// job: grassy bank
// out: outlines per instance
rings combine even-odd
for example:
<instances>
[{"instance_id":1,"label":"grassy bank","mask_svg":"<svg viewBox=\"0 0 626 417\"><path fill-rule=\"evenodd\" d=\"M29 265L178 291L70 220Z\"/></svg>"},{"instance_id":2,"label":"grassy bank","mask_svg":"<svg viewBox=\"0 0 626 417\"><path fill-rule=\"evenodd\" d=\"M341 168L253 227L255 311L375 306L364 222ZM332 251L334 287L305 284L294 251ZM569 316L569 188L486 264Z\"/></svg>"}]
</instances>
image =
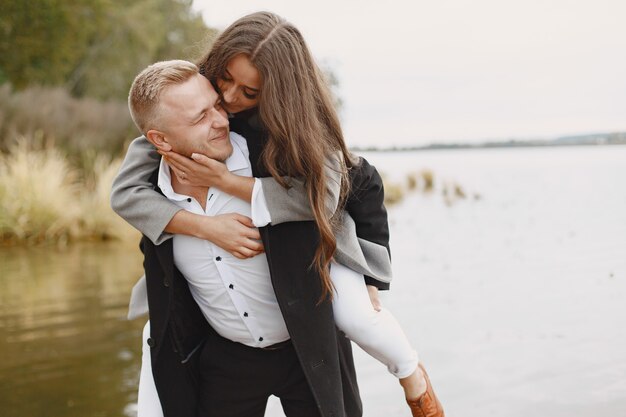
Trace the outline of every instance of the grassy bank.
<instances>
[{"instance_id":1,"label":"grassy bank","mask_svg":"<svg viewBox=\"0 0 626 417\"><path fill-rule=\"evenodd\" d=\"M0 87L0 244L62 243L79 240L125 239L139 236L110 210L109 197L111 183L120 166L124 144L137 134L128 113L127 104L122 100L98 100L90 98L75 98L62 88L31 87L15 92L7 83Z\"/></svg>"},{"instance_id":2,"label":"grassy bank","mask_svg":"<svg viewBox=\"0 0 626 417\"><path fill-rule=\"evenodd\" d=\"M124 239L138 236L130 227L113 213L109 205L109 195L111 184L122 160L118 158L114 159L104 154L94 156L89 163L83 162L84 166L91 166L86 169L71 163L66 155L52 146L34 145L32 140L23 139L8 147L8 151L0 156L0 240L5 244L25 243L29 244L49 242L62 243L78 240L89 240Z\"/></svg>"}]
</instances>

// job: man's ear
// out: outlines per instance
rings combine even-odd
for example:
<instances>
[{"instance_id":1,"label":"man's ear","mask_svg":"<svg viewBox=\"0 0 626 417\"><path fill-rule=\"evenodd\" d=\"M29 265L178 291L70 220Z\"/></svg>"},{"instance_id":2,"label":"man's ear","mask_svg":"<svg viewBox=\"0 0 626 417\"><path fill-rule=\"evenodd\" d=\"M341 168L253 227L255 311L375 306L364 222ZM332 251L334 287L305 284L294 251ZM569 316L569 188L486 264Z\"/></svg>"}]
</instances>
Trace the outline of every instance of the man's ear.
<instances>
[{"instance_id":1,"label":"man's ear","mask_svg":"<svg viewBox=\"0 0 626 417\"><path fill-rule=\"evenodd\" d=\"M163 132L153 129L146 132L146 137L158 150L167 151L171 151L171 146L168 142Z\"/></svg>"}]
</instances>

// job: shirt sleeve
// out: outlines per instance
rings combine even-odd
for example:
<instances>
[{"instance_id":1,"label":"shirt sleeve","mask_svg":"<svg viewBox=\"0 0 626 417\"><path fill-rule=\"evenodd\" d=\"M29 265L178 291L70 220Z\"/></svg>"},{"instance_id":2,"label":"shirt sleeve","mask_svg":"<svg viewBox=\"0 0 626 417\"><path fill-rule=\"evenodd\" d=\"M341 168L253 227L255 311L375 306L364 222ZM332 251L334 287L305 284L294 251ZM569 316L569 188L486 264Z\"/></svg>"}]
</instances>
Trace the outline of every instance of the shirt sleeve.
<instances>
[{"instance_id":1,"label":"shirt sleeve","mask_svg":"<svg viewBox=\"0 0 626 417\"><path fill-rule=\"evenodd\" d=\"M158 245L173 236L163 231L172 218L181 208L176 205L155 190L153 185L149 180L151 176L159 166L160 156L152 144L143 136L132 141L119 172L113 182L111 193L111 207L117 214L150 239L154 244Z\"/></svg>"},{"instance_id":2,"label":"shirt sleeve","mask_svg":"<svg viewBox=\"0 0 626 417\"><path fill-rule=\"evenodd\" d=\"M262 227L267 225L271 223L271 216L268 208L267 203L263 189L262 181L255 177L251 201L251 216L253 223L256 227Z\"/></svg>"}]
</instances>

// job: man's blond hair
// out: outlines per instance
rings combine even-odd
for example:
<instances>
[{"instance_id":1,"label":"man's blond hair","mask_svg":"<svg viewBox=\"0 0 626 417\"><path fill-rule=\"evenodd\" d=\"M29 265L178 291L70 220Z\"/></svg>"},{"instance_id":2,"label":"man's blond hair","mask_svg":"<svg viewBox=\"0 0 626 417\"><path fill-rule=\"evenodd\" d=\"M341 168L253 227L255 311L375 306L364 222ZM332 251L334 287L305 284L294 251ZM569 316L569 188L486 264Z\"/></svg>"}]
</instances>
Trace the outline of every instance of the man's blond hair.
<instances>
[{"instance_id":1,"label":"man's blond hair","mask_svg":"<svg viewBox=\"0 0 626 417\"><path fill-rule=\"evenodd\" d=\"M128 100L129 107L132 119L141 132L145 135L149 129L157 127L156 120L158 119L159 101L161 94L168 86L180 84L190 79L193 75L198 74L198 67L194 64L190 62L182 60L170 60L155 63L149 66L139 73L134 80L130 89Z\"/></svg>"}]
</instances>

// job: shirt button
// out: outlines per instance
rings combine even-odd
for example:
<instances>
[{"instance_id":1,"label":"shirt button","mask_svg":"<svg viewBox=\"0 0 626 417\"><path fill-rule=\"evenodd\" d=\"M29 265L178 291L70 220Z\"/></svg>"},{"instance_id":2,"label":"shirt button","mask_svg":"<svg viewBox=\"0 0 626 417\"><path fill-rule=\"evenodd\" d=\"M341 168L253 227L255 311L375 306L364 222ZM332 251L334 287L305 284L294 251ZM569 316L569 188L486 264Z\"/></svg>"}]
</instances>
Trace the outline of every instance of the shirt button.
<instances>
[{"instance_id":1,"label":"shirt button","mask_svg":"<svg viewBox=\"0 0 626 417\"><path fill-rule=\"evenodd\" d=\"M187 202L191 202L193 200L191 198L187 198Z\"/></svg>"},{"instance_id":2,"label":"shirt button","mask_svg":"<svg viewBox=\"0 0 626 417\"><path fill-rule=\"evenodd\" d=\"M248 317L248 313L246 312L244 312L243 316L246 317Z\"/></svg>"},{"instance_id":3,"label":"shirt button","mask_svg":"<svg viewBox=\"0 0 626 417\"><path fill-rule=\"evenodd\" d=\"M217 261L221 261L222 258L219 256L218 256L214 259Z\"/></svg>"},{"instance_id":4,"label":"shirt button","mask_svg":"<svg viewBox=\"0 0 626 417\"><path fill-rule=\"evenodd\" d=\"M258 341L259 339L259 342L262 342L264 340L263 337L259 337Z\"/></svg>"},{"instance_id":5,"label":"shirt button","mask_svg":"<svg viewBox=\"0 0 626 417\"><path fill-rule=\"evenodd\" d=\"M229 287L231 290L234 289L234 285L233 284L229 284Z\"/></svg>"}]
</instances>

